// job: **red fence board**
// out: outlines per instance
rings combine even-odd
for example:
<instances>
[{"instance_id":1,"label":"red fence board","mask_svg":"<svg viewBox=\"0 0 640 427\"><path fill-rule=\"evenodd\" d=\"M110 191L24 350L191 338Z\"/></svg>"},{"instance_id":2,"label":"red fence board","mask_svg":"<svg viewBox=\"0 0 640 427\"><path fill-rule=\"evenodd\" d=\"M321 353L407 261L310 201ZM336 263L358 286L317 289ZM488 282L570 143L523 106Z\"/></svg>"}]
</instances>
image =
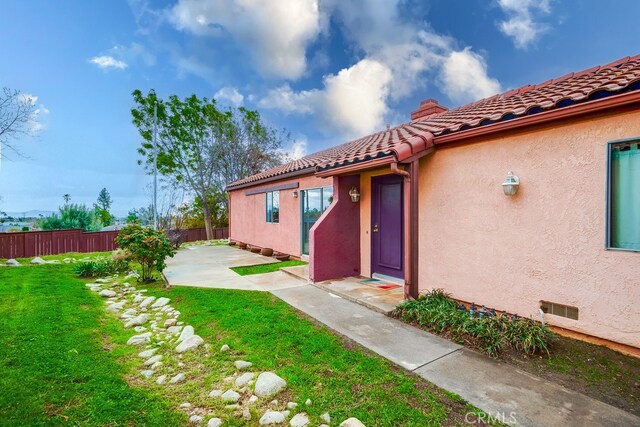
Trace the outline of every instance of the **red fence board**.
<instances>
[{"instance_id":1,"label":"red fence board","mask_svg":"<svg viewBox=\"0 0 640 427\"><path fill-rule=\"evenodd\" d=\"M46 255L53 255L70 252L87 252L110 251L116 249L115 239L119 231L83 232L77 228L73 230L39 231L8 233L0 233L0 258L25 258ZM183 241L187 242L201 240L206 240L206 233L204 228L200 229L179 230ZM228 238L228 228L214 229L214 239L220 239Z\"/></svg>"}]
</instances>

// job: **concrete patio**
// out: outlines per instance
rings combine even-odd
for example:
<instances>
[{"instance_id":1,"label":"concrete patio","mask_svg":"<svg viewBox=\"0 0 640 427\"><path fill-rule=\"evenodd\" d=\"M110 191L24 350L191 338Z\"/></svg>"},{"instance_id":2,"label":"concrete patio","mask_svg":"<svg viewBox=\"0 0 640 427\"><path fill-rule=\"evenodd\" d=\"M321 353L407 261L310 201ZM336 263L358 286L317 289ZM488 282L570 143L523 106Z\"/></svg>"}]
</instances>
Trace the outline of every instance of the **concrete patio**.
<instances>
[{"instance_id":1,"label":"concrete patio","mask_svg":"<svg viewBox=\"0 0 640 427\"><path fill-rule=\"evenodd\" d=\"M305 270L299 268L296 275L284 271L251 276L239 276L228 267L273 262L273 259L226 246L183 248L169 263L165 274L171 285L269 291L290 305L381 356L436 385L456 394L506 424L529 426L625 426L640 425L640 418L609 405L530 374L389 317L362 305L364 301L381 297L374 292L355 291L361 295L343 298L339 293L346 294L363 285L361 279L350 279L312 286L300 278Z\"/></svg>"}]
</instances>

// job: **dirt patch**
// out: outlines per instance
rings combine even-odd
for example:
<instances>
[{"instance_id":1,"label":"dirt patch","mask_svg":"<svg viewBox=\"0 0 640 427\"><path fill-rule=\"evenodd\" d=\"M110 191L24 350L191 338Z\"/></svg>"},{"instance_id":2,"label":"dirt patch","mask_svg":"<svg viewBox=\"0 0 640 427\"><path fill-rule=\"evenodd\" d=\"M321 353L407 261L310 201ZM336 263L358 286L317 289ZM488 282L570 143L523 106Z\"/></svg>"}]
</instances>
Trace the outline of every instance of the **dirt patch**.
<instances>
[{"instance_id":1,"label":"dirt patch","mask_svg":"<svg viewBox=\"0 0 640 427\"><path fill-rule=\"evenodd\" d=\"M568 389L576 391L636 415L640 415L640 359L622 354L608 348L556 335L551 343L549 356L526 356L512 351L501 355L500 359L506 363L561 385Z\"/></svg>"}]
</instances>

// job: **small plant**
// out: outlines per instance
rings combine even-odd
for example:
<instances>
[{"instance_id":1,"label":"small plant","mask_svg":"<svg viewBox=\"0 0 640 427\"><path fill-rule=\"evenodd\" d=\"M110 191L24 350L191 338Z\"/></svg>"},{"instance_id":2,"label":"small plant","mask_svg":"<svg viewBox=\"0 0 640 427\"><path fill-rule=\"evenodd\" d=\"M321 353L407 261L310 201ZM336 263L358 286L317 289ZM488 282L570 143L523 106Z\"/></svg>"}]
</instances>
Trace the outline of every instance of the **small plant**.
<instances>
[{"instance_id":1,"label":"small plant","mask_svg":"<svg viewBox=\"0 0 640 427\"><path fill-rule=\"evenodd\" d=\"M472 316L468 312L458 309L456 303L447 293L440 289L436 289L420 296L417 300L406 301L400 305L393 311L392 315L407 322L414 323L426 329L445 336L461 343L466 343L479 348L494 357L507 347L529 354L544 352L548 354L548 343L551 337L551 333L547 327L527 318L511 318L506 315L482 316Z\"/></svg>"},{"instance_id":2,"label":"small plant","mask_svg":"<svg viewBox=\"0 0 640 427\"><path fill-rule=\"evenodd\" d=\"M154 268L161 273L166 266L165 261L167 257L173 257L175 250L172 244L162 231L157 231L150 227L144 227L140 224L136 222L124 227L115 239L120 248L128 253L131 260L141 265L141 279L144 281L154 281L152 273Z\"/></svg>"},{"instance_id":3,"label":"small plant","mask_svg":"<svg viewBox=\"0 0 640 427\"><path fill-rule=\"evenodd\" d=\"M117 273L123 272L128 270L129 264L127 260L94 260L92 261L83 261L74 265L73 269L74 273L82 277L102 277L111 275Z\"/></svg>"}]
</instances>

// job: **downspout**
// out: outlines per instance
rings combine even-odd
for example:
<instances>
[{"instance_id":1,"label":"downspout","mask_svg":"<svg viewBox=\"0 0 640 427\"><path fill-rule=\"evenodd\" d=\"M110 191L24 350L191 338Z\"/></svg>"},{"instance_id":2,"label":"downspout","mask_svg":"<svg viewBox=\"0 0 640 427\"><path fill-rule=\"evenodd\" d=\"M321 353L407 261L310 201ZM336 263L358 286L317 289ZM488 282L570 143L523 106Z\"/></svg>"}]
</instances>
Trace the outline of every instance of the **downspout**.
<instances>
[{"instance_id":1,"label":"downspout","mask_svg":"<svg viewBox=\"0 0 640 427\"><path fill-rule=\"evenodd\" d=\"M405 278L404 295L405 299L414 299L418 297L417 280L417 263L414 262L414 258L417 259L417 246L414 241L417 243L417 216L412 212L417 209L417 200L414 200L414 192L417 193L417 180L412 179L413 171L418 161L414 161L410 163L410 171L400 169L397 162L391 163L390 167L393 174L403 176L403 214L405 227L404 228L404 272Z\"/></svg>"}]
</instances>

